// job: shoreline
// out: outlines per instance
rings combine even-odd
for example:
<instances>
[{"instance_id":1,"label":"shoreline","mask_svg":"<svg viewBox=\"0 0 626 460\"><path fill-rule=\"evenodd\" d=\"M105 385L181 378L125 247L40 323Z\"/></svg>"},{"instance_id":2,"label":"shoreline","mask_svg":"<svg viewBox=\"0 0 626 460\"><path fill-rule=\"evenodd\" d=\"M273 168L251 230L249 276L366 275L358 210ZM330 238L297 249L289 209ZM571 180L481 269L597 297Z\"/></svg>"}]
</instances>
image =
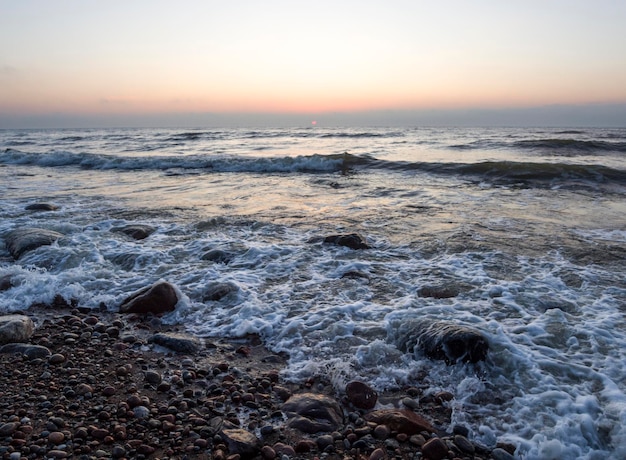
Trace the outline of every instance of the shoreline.
<instances>
[{"instance_id":1,"label":"shoreline","mask_svg":"<svg viewBox=\"0 0 626 460\"><path fill-rule=\"evenodd\" d=\"M1 406L0 455L11 460L22 458L85 458L221 459L258 458L341 459L426 458L511 459L513 446L505 445L490 449L467 440L467 427L454 427L450 434L441 429L450 422L449 394L420 398L421 391L416 388L378 395L378 405L370 410L358 409L343 395L336 395L331 385L320 377L296 384L283 381L280 372L288 358L269 352L255 336L237 340L202 340L196 353L175 352L151 342L154 333L182 333L182 327L161 325L159 318L59 306L48 307L38 306L21 313L34 319L37 328L28 343L47 347L51 353L49 357L29 359L26 355L2 353L0 359L3 371L0 383ZM306 434L293 426L282 408L292 395L312 395L336 401L343 413L343 420L327 431ZM417 413L434 426L434 433L407 433L407 429L388 420L381 422L367 421L375 410L391 408ZM424 454L423 447L431 439L444 452Z\"/></svg>"}]
</instances>

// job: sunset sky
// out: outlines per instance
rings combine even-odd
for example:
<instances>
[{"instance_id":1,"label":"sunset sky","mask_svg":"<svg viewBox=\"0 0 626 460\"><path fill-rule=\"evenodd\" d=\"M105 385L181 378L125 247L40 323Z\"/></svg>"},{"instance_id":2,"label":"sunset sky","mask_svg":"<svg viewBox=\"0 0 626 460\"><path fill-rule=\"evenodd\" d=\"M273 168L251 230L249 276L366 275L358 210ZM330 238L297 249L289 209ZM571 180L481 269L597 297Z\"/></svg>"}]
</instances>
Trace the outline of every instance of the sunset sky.
<instances>
[{"instance_id":1,"label":"sunset sky","mask_svg":"<svg viewBox=\"0 0 626 460\"><path fill-rule=\"evenodd\" d=\"M520 114L532 118L533 113L560 117L576 113L624 127L626 121L626 0L451 0L433 1L403 0L265 1L162 0L0 0L0 128L51 126L189 124L267 120L335 120L375 120L386 116L398 120L427 122L429 114L436 122L475 114L477 123L483 117Z\"/></svg>"}]
</instances>

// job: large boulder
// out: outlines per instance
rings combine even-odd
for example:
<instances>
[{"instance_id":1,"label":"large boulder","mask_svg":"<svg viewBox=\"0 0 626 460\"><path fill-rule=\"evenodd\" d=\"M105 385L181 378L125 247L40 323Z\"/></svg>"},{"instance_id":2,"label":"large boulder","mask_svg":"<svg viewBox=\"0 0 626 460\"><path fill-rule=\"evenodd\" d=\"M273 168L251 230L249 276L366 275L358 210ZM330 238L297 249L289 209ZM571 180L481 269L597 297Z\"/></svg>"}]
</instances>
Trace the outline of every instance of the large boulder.
<instances>
[{"instance_id":1,"label":"large boulder","mask_svg":"<svg viewBox=\"0 0 626 460\"><path fill-rule=\"evenodd\" d=\"M486 337L479 331L471 327L448 322L434 322L426 320L408 320L396 325L392 333L395 337L396 344L401 351L410 352L422 351L427 356L433 359L440 359L449 364L460 362L468 362L475 363L486 359L489 347Z\"/></svg>"},{"instance_id":2,"label":"large boulder","mask_svg":"<svg viewBox=\"0 0 626 460\"><path fill-rule=\"evenodd\" d=\"M33 334L34 330L34 323L28 316L16 314L0 316L0 345L3 344L19 342L27 342Z\"/></svg>"},{"instance_id":3,"label":"large boulder","mask_svg":"<svg viewBox=\"0 0 626 460\"><path fill-rule=\"evenodd\" d=\"M17 260L25 253L41 246L54 244L53 243L64 236L63 234L50 230L38 228L18 228L8 233L5 237L6 246L10 254Z\"/></svg>"},{"instance_id":4,"label":"large boulder","mask_svg":"<svg viewBox=\"0 0 626 460\"><path fill-rule=\"evenodd\" d=\"M369 249L370 247L367 243L365 238L355 232L350 234L346 234L334 235L328 236L324 238L323 243L328 244L333 244L346 247L353 249Z\"/></svg>"},{"instance_id":5,"label":"large boulder","mask_svg":"<svg viewBox=\"0 0 626 460\"><path fill-rule=\"evenodd\" d=\"M290 428L296 429L302 432L311 434L321 432L331 432L337 430L343 422L343 412L340 406L336 400L325 395L309 393L297 394L288 399L282 407L282 410L289 419L287 425Z\"/></svg>"},{"instance_id":6,"label":"large boulder","mask_svg":"<svg viewBox=\"0 0 626 460\"><path fill-rule=\"evenodd\" d=\"M178 295L176 289L172 284L163 281L135 292L123 301L119 308L120 313L161 314L174 310L178 301Z\"/></svg>"},{"instance_id":7,"label":"large boulder","mask_svg":"<svg viewBox=\"0 0 626 460\"><path fill-rule=\"evenodd\" d=\"M411 410L403 409L383 409L371 412L365 415L365 420L378 424L386 425L390 430L411 435L423 432L435 433L435 428L425 419Z\"/></svg>"}]
</instances>

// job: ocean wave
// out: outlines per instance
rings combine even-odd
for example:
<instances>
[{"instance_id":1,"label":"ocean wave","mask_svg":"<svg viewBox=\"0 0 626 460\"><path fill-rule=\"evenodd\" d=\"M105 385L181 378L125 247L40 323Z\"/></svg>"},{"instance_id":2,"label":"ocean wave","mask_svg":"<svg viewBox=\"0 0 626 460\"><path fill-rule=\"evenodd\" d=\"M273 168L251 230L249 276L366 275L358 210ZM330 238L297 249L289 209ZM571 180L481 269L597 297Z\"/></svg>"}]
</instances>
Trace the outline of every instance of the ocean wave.
<instances>
[{"instance_id":1,"label":"ocean wave","mask_svg":"<svg viewBox=\"0 0 626 460\"><path fill-rule=\"evenodd\" d=\"M59 151L41 153L24 152L14 149L6 149L0 156L0 164L25 165L44 167L76 167L84 169L105 170L160 170L164 171L175 170L200 170L218 172L283 173L301 172L306 173L325 173L338 171L361 164L362 161L349 154L313 155L290 157L252 157L248 158L238 156L220 157L201 155L179 156L122 156L98 154L78 153Z\"/></svg>"},{"instance_id":2,"label":"ocean wave","mask_svg":"<svg viewBox=\"0 0 626 460\"><path fill-rule=\"evenodd\" d=\"M464 177L481 181L487 181L497 183L504 183L549 184L560 183L564 185L578 185L582 182L587 184L614 183L620 185L626 185L626 171L596 164L588 165L564 163L525 162L507 161L488 161L473 163L405 162L388 162L377 160L367 160L368 164L373 168L412 171L419 171L431 174Z\"/></svg>"},{"instance_id":3,"label":"ocean wave","mask_svg":"<svg viewBox=\"0 0 626 460\"><path fill-rule=\"evenodd\" d=\"M504 149L533 150L545 154L551 154L561 156L571 156L593 154L599 154L611 152L626 152L626 142L614 142L595 140L584 140L568 138L545 138L541 139L528 139L511 142L497 141L485 139L480 139L465 143L448 145L447 148L457 150L477 150L481 149L485 150ZM574 132L566 132L571 135Z\"/></svg>"},{"instance_id":4,"label":"ocean wave","mask_svg":"<svg viewBox=\"0 0 626 460\"><path fill-rule=\"evenodd\" d=\"M512 146L523 149L530 149L554 151L560 154L569 152L573 154L580 153L617 152L626 152L626 142L612 142L593 140L583 140L567 138L563 139L555 138L546 138L548 139L528 140L517 141Z\"/></svg>"}]
</instances>

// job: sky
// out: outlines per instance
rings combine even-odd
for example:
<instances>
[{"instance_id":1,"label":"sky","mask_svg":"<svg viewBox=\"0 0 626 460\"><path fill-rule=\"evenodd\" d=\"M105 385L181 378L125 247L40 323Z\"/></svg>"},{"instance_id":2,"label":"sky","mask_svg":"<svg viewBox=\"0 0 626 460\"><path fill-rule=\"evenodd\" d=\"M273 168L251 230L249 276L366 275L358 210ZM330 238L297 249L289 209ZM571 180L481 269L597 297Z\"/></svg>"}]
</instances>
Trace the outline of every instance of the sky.
<instances>
[{"instance_id":1,"label":"sky","mask_svg":"<svg viewBox=\"0 0 626 460\"><path fill-rule=\"evenodd\" d=\"M186 126L256 124L302 124L316 120L318 124L529 124L626 126L626 1L616 0L376 0L295 1L291 0L174 0L0 0L0 128L111 126Z\"/></svg>"}]
</instances>

